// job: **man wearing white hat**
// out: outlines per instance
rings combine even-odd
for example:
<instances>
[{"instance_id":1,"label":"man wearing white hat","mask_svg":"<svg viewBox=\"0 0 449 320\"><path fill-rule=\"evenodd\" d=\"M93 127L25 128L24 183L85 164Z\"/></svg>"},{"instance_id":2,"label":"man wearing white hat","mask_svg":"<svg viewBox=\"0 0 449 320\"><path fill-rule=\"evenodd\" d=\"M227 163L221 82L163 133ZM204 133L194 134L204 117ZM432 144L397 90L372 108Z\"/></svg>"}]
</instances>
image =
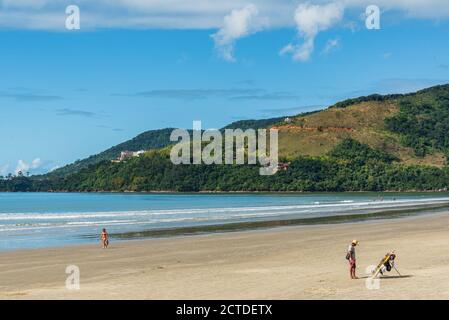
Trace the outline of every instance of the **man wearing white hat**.
<instances>
[{"instance_id":1,"label":"man wearing white hat","mask_svg":"<svg viewBox=\"0 0 449 320\"><path fill-rule=\"evenodd\" d=\"M349 246L347 254L347 259L349 260L350 274L351 279L357 279L356 274L356 255L355 248L358 244L359 243L358 240L353 240L351 244Z\"/></svg>"}]
</instances>

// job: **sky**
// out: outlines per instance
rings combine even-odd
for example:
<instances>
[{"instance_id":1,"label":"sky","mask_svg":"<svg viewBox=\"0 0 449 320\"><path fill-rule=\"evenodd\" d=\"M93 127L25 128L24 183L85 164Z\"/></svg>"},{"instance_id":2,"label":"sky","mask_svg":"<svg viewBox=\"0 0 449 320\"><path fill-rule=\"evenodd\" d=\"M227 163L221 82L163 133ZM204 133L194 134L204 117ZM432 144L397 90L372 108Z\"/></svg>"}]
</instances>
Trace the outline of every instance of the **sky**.
<instances>
[{"instance_id":1,"label":"sky","mask_svg":"<svg viewBox=\"0 0 449 320\"><path fill-rule=\"evenodd\" d=\"M252 1L236 0L220 1L192 0L100 0L78 1L56 0L0 0L0 175L22 171L37 175L102 151L147 130L169 127L191 128L193 120L201 120L204 128L218 128L236 120L278 117L324 108L343 99L375 93L401 93L414 91L437 84L449 83L449 3L443 0L313 1L265 0ZM368 29L366 25L366 6L376 4L380 10L380 29ZM74 27L73 11L65 12L68 5L76 5L79 10L79 29L66 29L66 19Z\"/></svg>"}]
</instances>

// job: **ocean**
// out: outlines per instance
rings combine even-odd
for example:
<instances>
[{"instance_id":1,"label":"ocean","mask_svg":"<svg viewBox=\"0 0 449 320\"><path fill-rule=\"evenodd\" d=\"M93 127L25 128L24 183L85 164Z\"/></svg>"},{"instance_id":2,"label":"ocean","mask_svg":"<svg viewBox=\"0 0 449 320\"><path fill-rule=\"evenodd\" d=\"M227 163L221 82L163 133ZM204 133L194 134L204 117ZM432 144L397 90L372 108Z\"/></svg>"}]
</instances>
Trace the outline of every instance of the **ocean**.
<instances>
[{"instance_id":1,"label":"ocean","mask_svg":"<svg viewBox=\"0 0 449 320\"><path fill-rule=\"evenodd\" d=\"M102 228L106 228L111 235L111 242L122 238L117 235L155 230L159 230L261 221L315 218L368 213L396 209L403 209L449 203L449 194L445 193L344 193L240 194L142 194L120 193L0 193L0 250L8 250L50 247L99 242L99 235Z\"/></svg>"}]
</instances>

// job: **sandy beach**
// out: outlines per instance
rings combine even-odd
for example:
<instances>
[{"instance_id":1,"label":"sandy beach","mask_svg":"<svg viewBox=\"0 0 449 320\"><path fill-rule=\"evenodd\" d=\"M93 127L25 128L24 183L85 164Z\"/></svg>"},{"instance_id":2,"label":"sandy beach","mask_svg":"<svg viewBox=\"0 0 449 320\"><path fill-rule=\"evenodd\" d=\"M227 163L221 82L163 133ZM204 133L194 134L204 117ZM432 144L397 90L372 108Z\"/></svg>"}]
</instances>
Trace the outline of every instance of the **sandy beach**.
<instances>
[{"instance_id":1,"label":"sandy beach","mask_svg":"<svg viewBox=\"0 0 449 320\"><path fill-rule=\"evenodd\" d=\"M49 249L26 250L0 253L0 299L7 299L449 299L449 212L418 217L357 223L276 228L264 230L147 240L112 242L110 249L104 250L97 245L88 245ZM397 266L403 277L392 271L380 280L380 289L367 289L365 269L370 265L377 264L384 254L394 248L398 253ZM361 241L357 251L359 280L350 280L344 253L353 237ZM68 275L64 272L69 264L80 267L80 290L67 290L64 285Z\"/></svg>"}]
</instances>

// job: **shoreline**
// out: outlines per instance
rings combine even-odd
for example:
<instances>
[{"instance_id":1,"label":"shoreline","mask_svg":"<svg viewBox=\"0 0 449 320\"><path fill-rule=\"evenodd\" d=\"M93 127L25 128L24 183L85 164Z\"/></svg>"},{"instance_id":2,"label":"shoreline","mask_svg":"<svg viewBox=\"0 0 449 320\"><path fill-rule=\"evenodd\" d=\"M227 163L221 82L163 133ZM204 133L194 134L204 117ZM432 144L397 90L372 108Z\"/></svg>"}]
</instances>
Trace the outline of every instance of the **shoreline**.
<instances>
[{"instance_id":1,"label":"shoreline","mask_svg":"<svg viewBox=\"0 0 449 320\"><path fill-rule=\"evenodd\" d=\"M151 229L147 230L118 233L111 234L115 239L122 240L165 238L180 236L186 236L205 235L218 233L241 232L256 230L266 230L284 227L341 224L356 223L361 223L376 220L404 219L427 214L437 214L449 208L449 203L444 204L426 205L419 205L409 208L402 208L383 210L380 209L372 211L366 210L366 213L357 213L305 218L299 218L249 221L241 222L232 222L220 224L204 224L206 225L180 227L160 229Z\"/></svg>"},{"instance_id":2,"label":"shoreline","mask_svg":"<svg viewBox=\"0 0 449 320\"><path fill-rule=\"evenodd\" d=\"M449 263L449 210L438 214L420 215L407 218L327 225L292 226L279 228L179 237L112 242L109 249L103 250L97 245L81 245L61 248L35 249L0 253L0 299L317 299L449 299ZM370 290L365 287L365 268L376 263L388 250L396 249L398 256L397 267L405 277L400 278L391 272L382 278L380 290ZM359 280L350 280L344 255L348 244L353 238L360 240L360 245L357 249ZM81 290L67 290L65 286L65 268L70 265L79 266L81 274Z\"/></svg>"},{"instance_id":3,"label":"shoreline","mask_svg":"<svg viewBox=\"0 0 449 320\"><path fill-rule=\"evenodd\" d=\"M201 191L187 191L164 190L142 191L125 190L123 191L114 190L110 191L76 191L58 190L36 191L4 191L0 190L0 193L29 193L33 194L44 193L77 194L151 194L170 194L181 195L186 194L190 195L213 194L307 194L327 194L331 193L336 194L363 194L367 193L380 194L384 193L387 194L395 193L402 194L404 193L409 194L424 193L422 194L435 193L449 193L449 190L438 189L420 190L413 189L409 190L389 190L379 191L365 190L343 191L270 191L209 191L205 190Z\"/></svg>"},{"instance_id":4,"label":"shoreline","mask_svg":"<svg viewBox=\"0 0 449 320\"><path fill-rule=\"evenodd\" d=\"M216 223L163 228L155 228L137 231L117 232L111 232L110 237L111 241L118 242L133 240L142 240L167 239L181 237L193 237L203 235L225 234L232 233L271 230L288 227L306 226L329 226L342 224L361 223L373 221L385 221L399 219L405 219L429 215L434 215L443 212L449 211L449 201L429 204L415 204L411 206L399 207L401 206L379 209L360 209L350 213L308 217L296 218L293 217L277 219L256 219L252 221L230 222ZM55 246L44 246L32 248L7 248L0 250L0 254L3 252L10 252L45 249L56 249L87 245L92 245L94 241L86 242L81 241L78 243L72 243ZM80 239L98 239L98 235L89 234L80 237Z\"/></svg>"},{"instance_id":5,"label":"shoreline","mask_svg":"<svg viewBox=\"0 0 449 320\"><path fill-rule=\"evenodd\" d=\"M429 209L423 208L381 211L379 216L374 212L371 217L356 219L351 219L351 215L329 216L337 219L333 222L296 223L296 220L315 220L314 218L304 219L295 219L275 220L248 222L248 224L259 223L264 225L260 227L255 227L239 228L239 225L246 224L246 222L240 223L227 223L219 225L208 225L193 227L185 227L187 229L199 228L198 232L189 233L183 231L184 227L131 232L136 234L145 233L151 234L164 233L168 231L169 235L159 235L127 237L128 233L119 233L124 236L117 238L117 234L110 235L110 242L117 244L130 244L142 242L146 242L182 239L191 239L218 236L231 236L235 234L268 233L292 229L306 229L315 227L322 228L337 226L370 225L386 223L390 221L394 222L407 221L418 219L435 218L440 216L449 215L449 204ZM67 249L80 249L85 248L98 247L99 240L94 243L79 243L67 244L60 246L54 246L30 248L23 248L0 251L0 259L3 254L10 254L26 252L45 251L57 251ZM207 229L208 226L217 231L203 231L203 228ZM330 217L318 217L317 220L324 220ZM370 214L360 214L359 216L372 215ZM92 238L90 235L85 238ZM385 216L391 213L393 213L389 216ZM224 230L220 229L224 226Z\"/></svg>"}]
</instances>

